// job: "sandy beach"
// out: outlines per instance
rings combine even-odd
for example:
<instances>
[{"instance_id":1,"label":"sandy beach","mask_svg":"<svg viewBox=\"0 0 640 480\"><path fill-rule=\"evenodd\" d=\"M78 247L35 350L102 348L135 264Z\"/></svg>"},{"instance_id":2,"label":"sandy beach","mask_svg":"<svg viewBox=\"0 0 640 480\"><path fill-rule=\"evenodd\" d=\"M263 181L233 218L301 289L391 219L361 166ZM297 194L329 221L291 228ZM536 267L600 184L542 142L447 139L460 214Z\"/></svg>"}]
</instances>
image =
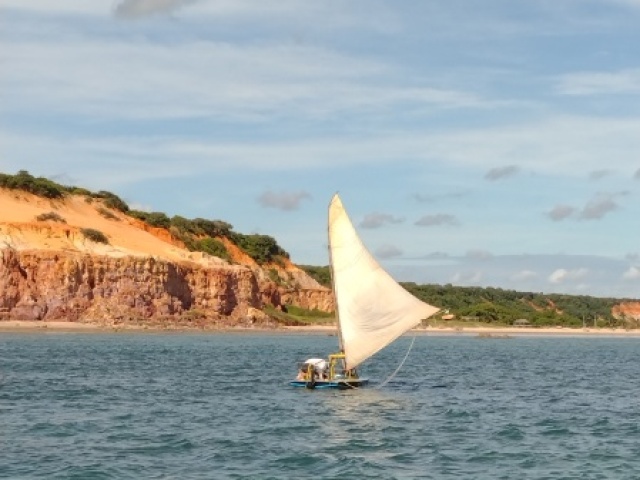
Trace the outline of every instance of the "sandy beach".
<instances>
[{"instance_id":1,"label":"sandy beach","mask_svg":"<svg viewBox=\"0 0 640 480\"><path fill-rule=\"evenodd\" d=\"M290 326L275 328L247 327L227 328L190 328L177 325L166 328L160 327L131 325L123 324L115 326L61 321L30 321L8 320L0 322L0 333L23 332L35 333L39 332L46 333L94 333L117 332L123 333L162 332L181 332L214 334L219 333L278 333L308 335L332 335L336 334L336 327L329 325L297 326ZM453 327L439 326L437 327L422 327L411 330L405 335L470 335L488 338L505 338L517 336L591 336L640 337L640 330L631 330L607 328L568 328L560 327L544 328L522 327L479 327L475 326L465 327Z\"/></svg>"}]
</instances>

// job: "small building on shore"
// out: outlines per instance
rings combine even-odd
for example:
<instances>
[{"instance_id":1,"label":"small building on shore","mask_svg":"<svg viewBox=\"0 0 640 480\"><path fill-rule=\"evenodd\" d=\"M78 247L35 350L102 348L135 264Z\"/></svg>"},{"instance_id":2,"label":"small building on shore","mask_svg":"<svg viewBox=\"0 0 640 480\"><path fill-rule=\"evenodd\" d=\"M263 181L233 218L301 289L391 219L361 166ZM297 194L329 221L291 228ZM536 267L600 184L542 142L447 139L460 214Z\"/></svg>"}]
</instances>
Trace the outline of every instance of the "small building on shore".
<instances>
[{"instance_id":1,"label":"small building on shore","mask_svg":"<svg viewBox=\"0 0 640 480\"><path fill-rule=\"evenodd\" d=\"M520 318L522 319L517 319L513 322L513 326L518 327L526 327L531 325L529 321L526 319Z\"/></svg>"}]
</instances>

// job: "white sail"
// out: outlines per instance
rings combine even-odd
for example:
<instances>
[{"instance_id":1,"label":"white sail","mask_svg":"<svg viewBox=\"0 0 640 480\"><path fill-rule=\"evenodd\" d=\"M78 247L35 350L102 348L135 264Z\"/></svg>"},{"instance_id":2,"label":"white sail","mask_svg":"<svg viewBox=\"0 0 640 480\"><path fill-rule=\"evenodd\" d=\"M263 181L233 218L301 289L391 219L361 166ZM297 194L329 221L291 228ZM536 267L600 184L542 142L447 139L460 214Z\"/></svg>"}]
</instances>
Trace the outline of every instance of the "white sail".
<instances>
[{"instance_id":1,"label":"white sail","mask_svg":"<svg viewBox=\"0 0 640 480\"><path fill-rule=\"evenodd\" d=\"M347 368L352 369L425 319L440 310L419 300L404 289L387 273L381 267L364 246L353 226L337 194L332 199L329 210L329 241L333 283L342 347L346 357Z\"/></svg>"}]
</instances>

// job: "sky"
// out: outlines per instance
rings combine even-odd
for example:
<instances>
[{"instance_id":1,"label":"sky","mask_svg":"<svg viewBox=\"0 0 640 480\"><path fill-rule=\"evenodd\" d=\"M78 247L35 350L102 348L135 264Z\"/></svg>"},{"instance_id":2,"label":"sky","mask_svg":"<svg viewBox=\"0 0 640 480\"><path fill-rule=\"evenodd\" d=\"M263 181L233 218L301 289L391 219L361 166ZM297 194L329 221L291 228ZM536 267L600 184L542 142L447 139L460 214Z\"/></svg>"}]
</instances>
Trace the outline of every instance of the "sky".
<instances>
[{"instance_id":1,"label":"sky","mask_svg":"<svg viewBox=\"0 0 640 480\"><path fill-rule=\"evenodd\" d=\"M332 195L338 191L367 248L397 280L465 286L489 286L522 291L640 299L640 0L502 0L394 1L364 0L311 2L296 0L0 0L0 172L14 174L20 169L65 184L116 193L135 209L227 221L237 232L272 235L297 264L327 265L327 208Z\"/></svg>"}]
</instances>

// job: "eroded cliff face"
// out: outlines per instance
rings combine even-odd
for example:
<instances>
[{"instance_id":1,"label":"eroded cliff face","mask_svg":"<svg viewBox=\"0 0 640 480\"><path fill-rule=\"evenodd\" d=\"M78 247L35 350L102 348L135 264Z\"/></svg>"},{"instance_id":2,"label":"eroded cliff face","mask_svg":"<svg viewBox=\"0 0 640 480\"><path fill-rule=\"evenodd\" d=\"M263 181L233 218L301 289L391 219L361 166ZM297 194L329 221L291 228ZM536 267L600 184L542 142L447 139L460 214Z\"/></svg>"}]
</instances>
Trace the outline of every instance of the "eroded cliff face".
<instances>
[{"instance_id":1,"label":"eroded cliff face","mask_svg":"<svg viewBox=\"0 0 640 480\"><path fill-rule=\"evenodd\" d=\"M288 261L281 265L261 267L227 239L223 239L233 263L201 252L191 252L167 230L149 226L116 210L107 210L101 200L72 195L62 200L43 199L26 192L0 188L0 319L31 320L62 320L96 322L132 322L139 321L174 323L188 321L209 325L217 323L226 326L263 323L271 321L261 310L270 304L277 308L292 304L305 308L333 311L332 293L319 285L304 272ZM97 229L107 237L109 243L98 243L88 240L82 233L83 228ZM44 213L50 217L53 212L58 217L57 221L39 219Z\"/></svg>"},{"instance_id":2,"label":"eroded cliff face","mask_svg":"<svg viewBox=\"0 0 640 480\"><path fill-rule=\"evenodd\" d=\"M0 318L19 320L62 320L112 323L151 320L157 321L186 320L197 320L204 323L241 324L255 321L257 313L268 302L279 308L283 300L308 303L310 308L332 305L330 292L320 289L316 295L282 294L280 288L271 282L261 281L254 270L242 265L203 266L198 264L178 263L147 257L116 257L75 252L32 250L28 251L5 248L0 251ZM259 321L265 321L265 316L259 316Z\"/></svg>"},{"instance_id":3,"label":"eroded cliff face","mask_svg":"<svg viewBox=\"0 0 640 480\"><path fill-rule=\"evenodd\" d=\"M631 319L636 321L640 321L640 302L627 302L614 306L612 309L612 313L614 317L618 318L622 318Z\"/></svg>"}]
</instances>

